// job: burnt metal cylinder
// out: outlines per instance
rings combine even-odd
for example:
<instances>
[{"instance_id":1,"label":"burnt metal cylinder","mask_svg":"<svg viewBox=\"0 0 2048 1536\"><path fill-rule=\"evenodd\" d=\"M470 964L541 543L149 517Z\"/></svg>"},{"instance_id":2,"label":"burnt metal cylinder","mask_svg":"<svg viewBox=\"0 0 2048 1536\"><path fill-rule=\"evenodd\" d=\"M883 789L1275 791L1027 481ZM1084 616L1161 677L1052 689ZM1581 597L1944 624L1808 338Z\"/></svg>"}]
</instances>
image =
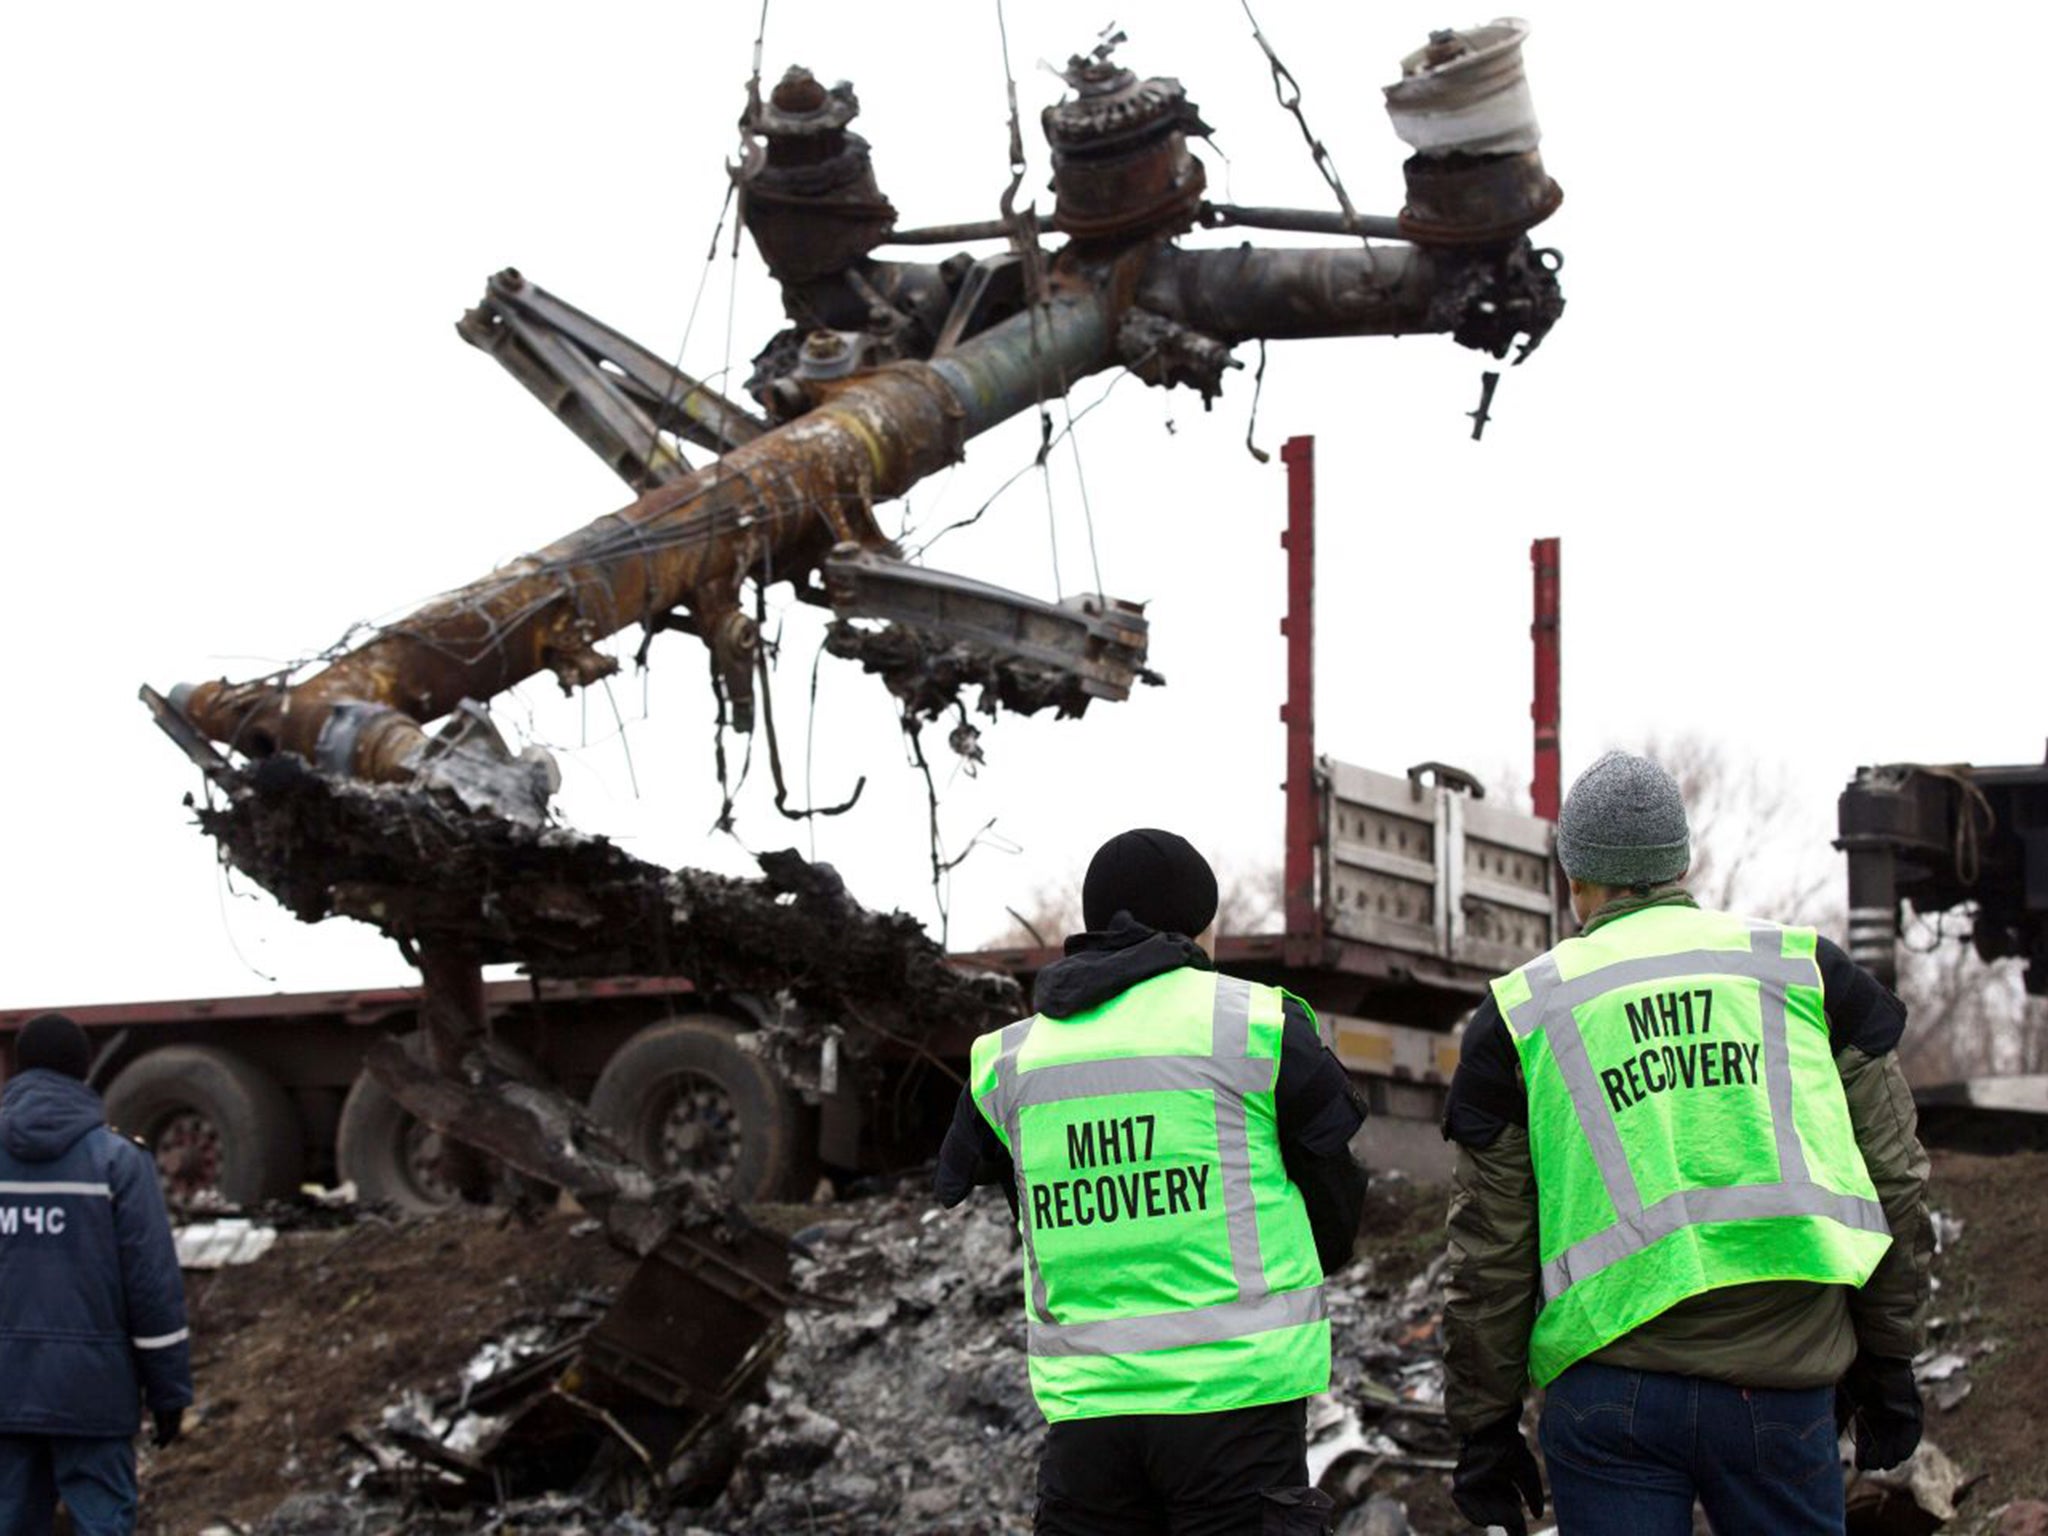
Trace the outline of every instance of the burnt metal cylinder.
<instances>
[{"instance_id":1,"label":"burnt metal cylinder","mask_svg":"<svg viewBox=\"0 0 2048 1536\"><path fill-rule=\"evenodd\" d=\"M1105 58L1076 57L1063 74L1075 95L1043 111L1042 125L1051 149L1056 206L1052 226L1083 244L1122 242L1167 231L1180 232L1193 226L1206 183L1203 167L1188 150L1187 134L1210 132L1177 80L1161 77L1142 80Z\"/></svg>"},{"instance_id":2,"label":"burnt metal cylinder","mask_svg":"<svg viewBox=\"0 0 2048 1536\"><path fill-rule=\"evenodd\" d=\"M1281 339L1352 334L1400 334L1451 329L1449 321L1435 313L1442 290L1437 264L1427 253L1411 247L1275 249L1247 245L1225 250L1185 251L1168 245L1155 252L1139 283L1134 302L1230 345L1254 337Z\"/></svg>"},{"instance_id":3,"label":"burnt metal cylinder","mask_svg":"<svg viewBox=\"0 0 2048 1536\"><path fill-rule=\"evenodd\" d=\"M747 123L750 131L760 137L760 156L735 173L742 189L742 218L772 275L781 283L802 283L844 271L884 242L898 215L875 181L868 141L847 128L860 109L850 82L840 82L827 90L808 70L794 65Z\"/></svg>"},{"instance_id":4,"label":"burnt metal cylinder","mask_svg":"<svg viewBox=\"0 0 2048 1536\"><path fill-rule=\"evenodd\" d=\"M1562 202L1563 192L1545 171L1538 148L1541 136L1523 67L1522 47L1530 29L1525 22L1507 18L1484 26L1432 33L1427 44L1402 60L1402 79L1385 88L1386 106L1398 135L1416 151L1404 166L1408 198L1399 220L1402 236L1425 244L1454 245L1510 242L1552 214Z\"/></svg>"},{"instance_id":5,"label":"burnt metal cylinder","mask_svg":"<svg viewBox=\"0 0 2048 1536\"><path fill-rule=\"evenodd\" d=\"M1847 850L1849 895L1848 948L1851 959L1889 988L1896 986L1897 968L1896 954L1898 919L1895 850L1888 845L1872 844Z\"/></svg>"}]
</instances>

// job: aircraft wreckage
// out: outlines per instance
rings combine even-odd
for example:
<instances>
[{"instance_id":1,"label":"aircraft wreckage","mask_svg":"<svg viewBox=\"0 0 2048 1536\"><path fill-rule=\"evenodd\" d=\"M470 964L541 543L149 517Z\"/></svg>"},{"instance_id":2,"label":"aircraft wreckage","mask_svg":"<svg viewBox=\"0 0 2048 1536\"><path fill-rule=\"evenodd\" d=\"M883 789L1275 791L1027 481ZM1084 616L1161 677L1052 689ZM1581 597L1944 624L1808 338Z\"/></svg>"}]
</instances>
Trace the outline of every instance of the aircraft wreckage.
<instances>
[{"instance_id":1,"label":"aircraft wreckage","mask_svg":"<svg viewBox=\"0 0 2048 1536\"><path fill-rule=\"evenodd\" d=\"M1053 165L1052 241L1011 185L997 220L902 230L857 132L855 91L792 68L765 98L751 87L734 178L741 219L781 290L789 325L757 355L745 404L722 395L508 269L457 326L464 339L493 356L629 484L635 500L385 627L301 674L142 690L157 720L217 791L199 816L224 856L305 920L352 915L396 938L425 977L420 1056L387 1041L370 1052L369 1071L411 1114L442 1133L452 1181L476 1193L507 1169L576 1194L646 1263L581 1367L581 1429L601 1439L630 1417L634 1448L653 1467L756 1376L776 1340L783 1285L780 1250L710 1188L640 1168L568 1097L488 1049L480 966L517 961L531 976L679 975L773 999L783 1022L763 1034L858 1048L869 1035L915 1051L937 1026L980 1028L1020 1008L1012 982L958 972L913 919L864 912L828 867L773 853L757 882L659 868L547 818L555 765L539 750L511 751L489 721L488 701L542 671L574 691L618 669L598 644L630 627L690 633L708 649L713 685L734 728L752 731L770 658L747 598L778 582L834 614L828 648L882 678L912 722L978 706L1073 715L1150 680L1142 605L1091 592L1052 603L909 561L880 530L874 508L962 457L968 440L1110 368L1213 398L1243 341L1436 333L1496 358L1533 350L1562 313L1557 256L1526 238L1562 199L1542 165L1521 62L1522 23L1432 34L1385 93L1396 130L1412 149L1399 216L1359 216L1314 144L1342 211L1256 209L1211 203L1190 139L1209 132L1177 80L1137 77L1102 46L1068 65L1066 97L1042 115ZM1183 248L1189 230L1236 226L1326 233L1340 242L1322 249ZM677 1318L739 1314L709 1364L675 1345ZM998 242L995 254L888 260L875 252ZM1294 83L1273 60L1284 106Z\"/></svg>"}]
</instances>

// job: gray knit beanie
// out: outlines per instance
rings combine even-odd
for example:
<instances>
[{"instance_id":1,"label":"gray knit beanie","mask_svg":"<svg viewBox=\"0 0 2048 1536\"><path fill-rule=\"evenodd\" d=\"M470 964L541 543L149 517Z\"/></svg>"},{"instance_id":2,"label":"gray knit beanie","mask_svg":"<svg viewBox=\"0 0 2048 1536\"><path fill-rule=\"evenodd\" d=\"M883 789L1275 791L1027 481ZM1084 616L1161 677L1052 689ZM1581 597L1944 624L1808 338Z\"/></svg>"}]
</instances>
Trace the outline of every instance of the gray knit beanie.
<instances>
[{"instance_id":1,"label":"gray knit beanie","mask_svg":"<svg viewBox=\"0 0 2048 1536\"><path fill-rule=\"evenodd\" d=\"M1611 750L1586 769L1574 782L1564 802L1557 825L1558 857L1569 877L1611 887L1658 885L1679 879L1690 865L1689 825L1679 789L1669 774L1649 758Z\"/></svg>"}]
</instances>

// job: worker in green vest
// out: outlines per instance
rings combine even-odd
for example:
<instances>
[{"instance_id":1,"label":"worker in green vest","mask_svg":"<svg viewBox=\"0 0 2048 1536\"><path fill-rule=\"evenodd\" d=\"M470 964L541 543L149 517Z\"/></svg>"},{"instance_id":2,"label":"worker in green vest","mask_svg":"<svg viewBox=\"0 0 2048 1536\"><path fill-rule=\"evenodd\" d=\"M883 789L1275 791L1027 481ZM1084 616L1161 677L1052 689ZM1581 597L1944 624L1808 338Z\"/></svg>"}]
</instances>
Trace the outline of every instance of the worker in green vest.
<instances>
[{"instance_id":1,"label":"worker in green vest","mask_svg":"<svg viewBox=\"0 0 2048 1536\"><path fill-rule=\"evenodd\" d=\"M1366 1112L1306 1004L1279 989L1219 974L1196 940L1216 915L1217 885L1208 863L1181 836L1142 828L1114 837L1096 853L1083 884L1084 931L1034 981L1034 1015L980 1038L934 1182L941 1201L956 1206L978 1183L1002 1185L1022 1236L1027 1360L1032 1389L1050 1425L1038 1476L1037 1536L1321 1536L1331 1503L1307 1484L1305 1400L1330 1384L1330 1327L1323 1308L1323 1277L1349 1261L1363 1207L1365 1180L1348 1147Z\"/></svg>"},{"instance_id":2,"label":"worker in green vest","mask_svg":"<svg viewBox=\"0 0 2048 1536\"><path fill-rule=\"evenodd\" d=\"M1932 1240L1911 1095L1894 1053L1906 1016L1898 999L1815 931L1701 910L1682 887L1692 855L1685 806L1671 777L1647 758L1610 752L1572 785L1556 833L1580 933L1499 981L1469 1024L1446 1108L1445 1135L1457 1143L1445 1328L1447 1417L1463 1438L1452 1495L1472 1522L1524 1532L1523 1505L1540 1514L1543 1487L1520 1425L1528 1382L1545 1389L1540 1436L1561 1531L1568 1536L1688 1536L1697 1499L1718 1533L1841 1532L1845 1516L1836 1433L1853 1422L1858 1467L1895 1466L1918 1445L1922 1413L1910 1361L1922 1346Z\"/></svg>"}]
</instances>

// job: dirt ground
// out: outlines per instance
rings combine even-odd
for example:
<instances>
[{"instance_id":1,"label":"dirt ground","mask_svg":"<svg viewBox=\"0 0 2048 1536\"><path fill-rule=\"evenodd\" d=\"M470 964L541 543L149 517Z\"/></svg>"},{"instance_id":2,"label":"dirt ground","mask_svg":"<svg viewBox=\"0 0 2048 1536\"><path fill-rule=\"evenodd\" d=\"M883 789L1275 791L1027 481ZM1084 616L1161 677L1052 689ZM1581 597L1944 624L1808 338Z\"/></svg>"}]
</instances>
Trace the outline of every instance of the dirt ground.
<instances>
[{"instance_id":1,"label":"dirt ground","mask_svg":"<svg viewBox=\"0 0 2048 1536\"><path fill-rule=\"evenodd\" d=\"M592 1288L616 1286L630 1265L600 1234L572 1235L573 1219L552 1215L530 1229L494 1216L454 1216L407 1229L368 1223L338 1230L289 1233L257 1264L186 1277L198 1402L183 1440L162 1452L144 1454L141 1536L194 1536L212 1524L256 1522L291 1492L333 1486L341 1432L375 1418L402 1388L443 1388L489 1332L547 1312Z\"/></svg>"},{"instance_id":2,"label":"dirt ground","mask_svg":"<svg viewBox=\"0 0 2048 1536\"><path fill-rule=\"evenodd\" d=\"M340 1434L353 1425L370 1425L402 1389L442 1390L485 1337L621 1281L629 1263L594 1232L578 1235L574 1218L553 1215L531 1229L485 1217L454 1217L403 1230L372 1223L336 1231L289 1234L256 1266L188 1277L200 1403L185 1441L144 1460L144 1536L194 1536L213 1524L252 1525L290 1492L336 1487ZM2040 1434L2048 1409L2048 1152L1989 1157L1936 1153L1935 1207L1963 1222L1962 1233L1937 1262L1936 1346L1970 1356L1970 1394L1947 1414L1929 1409L1928 1433L1974 1479L1953 1530L1972 1533L2011 1498L2048 1496L2048 1454ZM1373 1187L1364 1234L1375 1289L1397 1292L1441 1251L1442 1189L1391 1179ZM1415 1531L1462 1531L1441 1472L1417 1468L1374 1486L1406 1502ZM857 1222L859 1206L834 1211Z\"/></svg>"},{"instance_id":3,"label":"dirt ground","mask_svg":"<svg viewBox=\"0 0 2048 1536\"><path fill-rule=\"evenodd\" d=\"M1941 1284L1933 1304L1935 1346L1969 1354L1984 1343L1996 1346L1971 1362L1971 1393L1949 1413L1929 1411L1927 1432L1967 1473L1978 1478L1959 1508L1958 1528L1969 1531L1991 1511L2015 1498L2048 1498L2048 1443L2041 1432L2048 1423L2048 1151L1994 1157L1936 1152L1932 1198L1937 1209L1964 1221L1962 1235L1935 1265Z\"/></svg>"}]
</instances>

